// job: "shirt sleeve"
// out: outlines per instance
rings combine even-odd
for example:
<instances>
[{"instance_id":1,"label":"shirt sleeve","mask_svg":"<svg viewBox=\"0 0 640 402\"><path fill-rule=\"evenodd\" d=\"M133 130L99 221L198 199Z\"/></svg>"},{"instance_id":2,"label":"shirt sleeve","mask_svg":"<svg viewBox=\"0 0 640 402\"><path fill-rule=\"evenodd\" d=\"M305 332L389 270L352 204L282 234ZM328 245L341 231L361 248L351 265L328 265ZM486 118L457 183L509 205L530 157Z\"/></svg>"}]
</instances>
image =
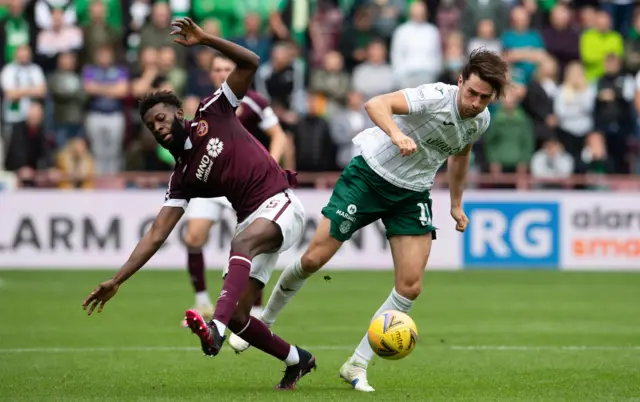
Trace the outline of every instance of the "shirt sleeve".
<instances>
[{"instance_id":1,"label":"shirt sleeve","mask_svg":"<svg viewBox=\"0 0 640 402\"><path fill-rule=\"evenodd\" d=\"M177 168L172 174L169 180L168 188L165 195L165 199L164 206L180 208L186 209L189 203L189 199L183 190L181 181L182 173L177 173Z\"/></svg>"},{"instance_id":2,"label":"shirt sleeve","mask_svg":"<svg viewBox=\"0 0 640 402\"><path fill-rule=\"evenodd\" d=\"M445 84L427 84L414 88L408 88L402 90L408 105L410 115L423 114L431 113L436 109L442 107L448 100L449 94L449 90Z\"/></svg>"},{"instance_id":3,"label":"shirt sleeve","mask_svg":"<svg viewBox=\"0 0 640 402\"><path fill-rule=\"evenodd\" d=\"M15 79L15 70L11 64L7 64L2 70L0 74L1 85L3 90L11 90L15 88L17 83ZM639 89L640 91L640 86Z\"/></svg>"},{"instance_id":4,"label":"shirt sleeve","mask_svg":"<svg viewBox=\"0 0 640 402\"><path fill-rule=\"evenodd\" d=\"M223 109L225 103L229 105L233 108L238 108L240 101L229 86L226 81L211 95L211 96L204 100L203 100L199 109L200 112L211 111L215 109Z\"/></svg>"},{"instance_id":5,"label":"shirt sleeve","mask_svg":"<svg viewBox=\"0 0 640 402\"><path fill-rule=\"evenodd\" d=\"M261 119L259 126L260 129L265 130L269 129L279 124L279 121L275 113L271 107L267 106L266 108L262 110Z\"/></svg>"}]
</instances>

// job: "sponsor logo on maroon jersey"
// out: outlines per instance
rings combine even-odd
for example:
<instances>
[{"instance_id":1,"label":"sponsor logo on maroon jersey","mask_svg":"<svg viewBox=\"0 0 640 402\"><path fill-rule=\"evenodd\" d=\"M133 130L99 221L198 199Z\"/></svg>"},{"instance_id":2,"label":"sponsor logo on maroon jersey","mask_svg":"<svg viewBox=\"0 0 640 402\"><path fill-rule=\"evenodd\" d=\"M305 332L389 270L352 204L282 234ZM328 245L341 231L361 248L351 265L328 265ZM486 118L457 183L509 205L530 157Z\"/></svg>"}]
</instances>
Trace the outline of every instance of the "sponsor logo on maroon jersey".
<instances>
[{"instance_id":1,"label":"sponsor logo on maroon jersey","mask_svg":"<svg viewBox=\"0 0 640 402\"><path fill-rule=\"evenodd\" d=\"M196 130L196 134L201 137L207 134L208 132L208 123L204 120L200 120L198 123Z\"/></svg>"},{"instance_id":2,"label":"sponsor logo on maroon jersey","mask_svg":"<svg viewBox=\"0 0 640 402\"><path fill-rule=\"evenodd\" d=\"M213 165L212 157L211 159L206 153L202 158L199 164L198 168L196 172L196 178L201 181L207 182Z\"/></svg>"}]
</instances>

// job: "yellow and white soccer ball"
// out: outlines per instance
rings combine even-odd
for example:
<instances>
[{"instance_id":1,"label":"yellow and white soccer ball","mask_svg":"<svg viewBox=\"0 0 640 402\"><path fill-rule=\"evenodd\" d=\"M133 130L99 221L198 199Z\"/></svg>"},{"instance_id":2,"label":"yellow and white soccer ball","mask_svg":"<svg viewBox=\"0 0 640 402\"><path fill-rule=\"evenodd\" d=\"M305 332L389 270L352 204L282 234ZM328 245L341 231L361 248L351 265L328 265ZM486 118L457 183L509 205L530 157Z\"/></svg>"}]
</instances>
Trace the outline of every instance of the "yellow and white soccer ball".
<instances>
[{"instance_id":1,"label":"yellow and white soccer ball","mask_svg":"<svg viewBox=\"0 0 640 402\"><path fill-rule=\"evenodd\" d=\"M371 347L376 354L384 359L393 360L399 360L409 355L415 347L418 339L418 333L417 328L412 318L403 312L392 310L384 312L375 318L370 324L368 331L368 340Z\"/></svg>"}]
</instances>

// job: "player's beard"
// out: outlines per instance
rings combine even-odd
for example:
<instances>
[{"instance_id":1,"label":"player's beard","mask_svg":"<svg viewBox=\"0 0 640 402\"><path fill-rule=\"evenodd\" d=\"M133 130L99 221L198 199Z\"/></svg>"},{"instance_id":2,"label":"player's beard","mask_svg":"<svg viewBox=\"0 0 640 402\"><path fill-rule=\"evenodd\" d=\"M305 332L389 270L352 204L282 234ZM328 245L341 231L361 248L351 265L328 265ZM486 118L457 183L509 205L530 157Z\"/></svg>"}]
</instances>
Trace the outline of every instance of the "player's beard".
<instances>
[{"instance_id":1,"label":"player's beard","mask_svg":"<svg viewBox=\"0 0 640 402\"><path fill-rule=\"evenodd\" d=\"M172 140L168 143L161 143L162 146L170 152L176 161L177 161L181 154L184 149L184 144L186 140L188 134L184 126L184 120L175 115L172 125L171 132L172 136Z\"/></svg>"}]
</instances>

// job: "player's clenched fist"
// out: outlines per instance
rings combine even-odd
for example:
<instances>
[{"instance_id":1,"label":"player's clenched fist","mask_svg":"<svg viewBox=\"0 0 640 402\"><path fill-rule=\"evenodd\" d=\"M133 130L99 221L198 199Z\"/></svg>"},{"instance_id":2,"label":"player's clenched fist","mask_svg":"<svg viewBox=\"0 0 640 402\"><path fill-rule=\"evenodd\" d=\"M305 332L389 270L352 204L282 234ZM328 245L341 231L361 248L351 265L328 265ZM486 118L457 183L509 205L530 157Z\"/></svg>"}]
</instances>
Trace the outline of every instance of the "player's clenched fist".
<instances>
[{"instance_id":1,"label":"player's clenched fist","mask_svg":"<svg viewBox=\"0 0 640 402\"><path fill-rule=\"evenodd\" d=\"M456 230L460 232L464 232L469 222L468 218L461 207L454 207L452 208L451 209L451 214L452 218L456 221Z\"/></svg>"},{"instance_id":2,"label":"player's clenched fist","mask_svg":"<svg viewBox=\"0 0 640 402\"><path fill-rule=\"evenodd\" d=\"M399 133L391 137L393 144L397 146L400 150L401 156L408 156L416 152L417 147L414 140L402 133Z\"/></svg>"}]
</instances>

